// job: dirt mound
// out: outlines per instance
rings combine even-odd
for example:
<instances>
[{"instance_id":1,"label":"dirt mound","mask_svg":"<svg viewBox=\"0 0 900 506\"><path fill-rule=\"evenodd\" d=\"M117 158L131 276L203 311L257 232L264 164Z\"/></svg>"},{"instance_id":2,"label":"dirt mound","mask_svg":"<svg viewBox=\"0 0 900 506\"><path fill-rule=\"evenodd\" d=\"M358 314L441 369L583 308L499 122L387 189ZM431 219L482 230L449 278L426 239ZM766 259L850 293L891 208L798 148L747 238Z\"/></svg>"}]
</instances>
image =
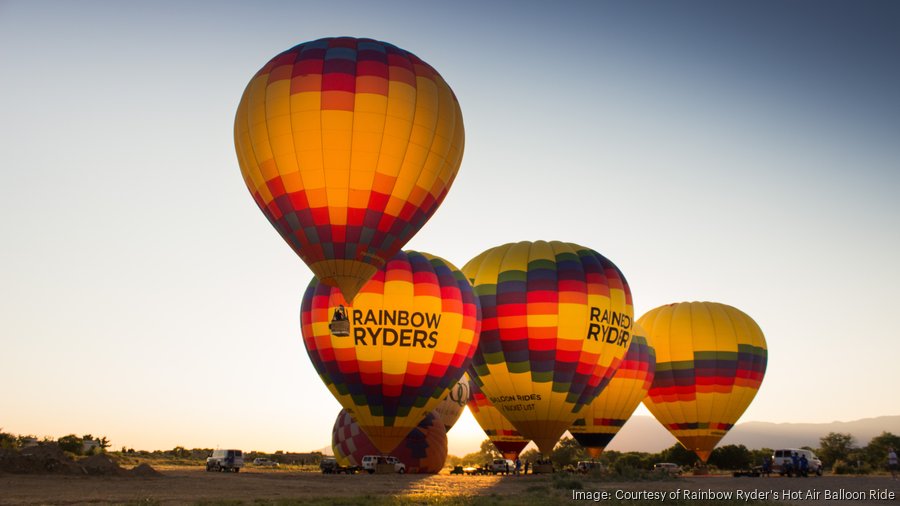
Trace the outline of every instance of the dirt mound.
<instances>
[{"instance_id":1,"label":"dirt mound","mask_svg":"<svg viewBox=\"0 0 900 506\"><path fill-rule=\"evenodd\" d=\"M143 463L131 469L130 473L132 476L143 477L159 477L163 475L153 468L153 467L146 463Z\"/></svg>"},{"instance_id":2,"label":"dirt mound","mask_svg":"<svg viewBox=\"0 0 900 506\"><path fill-rule=\"evenodd\" d=\"M94 475L124 475L126 472L115 461L105 454L98 454L80 460L77 464L83 468L87 474Z\"/></svg>"},{"instance_id":3,"label":"dirt mound","mask_svg":"<svg viewBox=\"0 0 900 506\"><path fill-rule=\"evenodd\" d=\"M13 450L5 450L0 453L0 471L16 474L83 474L84 470L79 466L55 443L39 443L41 444L25 448L19 451Z\"/></svg>"}]
</instances>

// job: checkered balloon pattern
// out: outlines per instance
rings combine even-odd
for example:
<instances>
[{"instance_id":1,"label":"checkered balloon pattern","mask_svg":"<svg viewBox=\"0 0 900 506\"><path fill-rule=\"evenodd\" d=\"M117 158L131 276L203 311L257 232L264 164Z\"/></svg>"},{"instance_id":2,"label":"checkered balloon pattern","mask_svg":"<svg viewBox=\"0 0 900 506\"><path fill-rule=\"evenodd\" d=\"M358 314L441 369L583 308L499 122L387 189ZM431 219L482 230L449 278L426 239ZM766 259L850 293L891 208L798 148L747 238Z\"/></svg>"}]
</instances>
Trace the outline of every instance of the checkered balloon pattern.
<instances>
[{"instance_id":1,"label":"checkered balloon pattern","mask_svg":"<svg viewBox=\"0 0 900 506\"><path fill-rule=\"evenodd\" d=\"M257 72L245 89L236 113L234 133L237 156L247 188L266 218L322 282L340 288L347 300L352 300L359 289L387 259L395 255L435 212L452 184L461 162L464 145L464 131L461 111L454 93L435 69L411 53L387 43L369 39L340 37L305 42L276 55Z\"/></svg>"},{"instance_id":2,"label":"checkered balloon pattern","mask_svg":"<svg viewBox=\"0 0 900 506\"><path fill-rule=\"evenodd\" d=\"M470 364L477 345L480 328L480 308L471 286L459 270L441 258L418 252L398 252L365 284L351 305L337 289L313 279L304 294L301 310L301 327L304 343L314 367L329 390L352 415L380 451L388 453L429 413L446 397L451 386L456 384ZM331 323L341 305L345 308L349 330L345 336L333 333Z\"/></svg>"},{"instance_id":3,"label":"checkered balloon pattern","mask_svg":"<svg viewBox=\"0 0 900 506\"><path fill-rule=\"evenodd\" d=\"M406 472L413 474L437 474L443 468L448 452L448 440L443 425L432 412L430 413L388 454L395 457L406 465ZM364 456L382 454L360 428L348 411L345 409L340 412L333 428L332 437L332 447L336 459L342 466L361 466Z\"/></svg>"},{"instance_id":4,"label":"checkered balloon pattern","mask_svg":"<svg viewBox=\"0 0 900 506\"><path fill-rule=\"evenodd\" d=\"M570 243L537 241L512 243L489 249L467 263L463 268L481 302L483 318L481 341L469 374L487 397L525 438L531 439L545 455L549 455L559 438L570 426L583 406L590 403L609 381L624 357L629 343L633 316L631 293L625 278L613 263L592 249Z\"/></svg>"},{"instance_id":5,"label":"checkered balloon pattern","mask_svg":"<svg viewBox=\"0 0 900 506\"><path fill-rule=\"evenodd\" d=\"M596 459L619 431L645 397L654 377L656 360L654 349L646 337L646 333L639 324L634 323L630 345L623 361L609 382L595 399L581 411L569 431L582 447L587 449L592 458Z\"/></svg>"}]
</instances>

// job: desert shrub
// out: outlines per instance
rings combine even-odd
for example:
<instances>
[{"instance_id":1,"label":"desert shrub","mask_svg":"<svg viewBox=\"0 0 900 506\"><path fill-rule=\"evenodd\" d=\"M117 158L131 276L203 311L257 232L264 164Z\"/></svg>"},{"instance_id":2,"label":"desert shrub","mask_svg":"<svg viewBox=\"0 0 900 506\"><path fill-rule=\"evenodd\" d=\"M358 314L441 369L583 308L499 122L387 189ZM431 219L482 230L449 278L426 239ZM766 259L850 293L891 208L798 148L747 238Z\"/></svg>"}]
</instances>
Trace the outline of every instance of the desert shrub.
<instances>
[{"instance_id":1,"label":"desert shrub","mask_svg":"<svg viewBox=\"0 0 900 506\"><path fill-rule=\"evenodd\" d=\"M583 485L580 480L577 479L569 473L560 472L553 475L553 487L556 489L568 489L572 490L577 489L584 489Z\"/></svg>"},{"instance_id":2,"label":"desert shrub","mask_svg":"<svg viewBox=\"0 0 900 506\"><path fill-rule=\"evenodd\" d=\"M869 474L872 472L872 468L868 463L862 462L858 465L844 460L836 460L832 467L832 472L835 474L857 474L855 475Z\"/></svg>"}]
</instances>

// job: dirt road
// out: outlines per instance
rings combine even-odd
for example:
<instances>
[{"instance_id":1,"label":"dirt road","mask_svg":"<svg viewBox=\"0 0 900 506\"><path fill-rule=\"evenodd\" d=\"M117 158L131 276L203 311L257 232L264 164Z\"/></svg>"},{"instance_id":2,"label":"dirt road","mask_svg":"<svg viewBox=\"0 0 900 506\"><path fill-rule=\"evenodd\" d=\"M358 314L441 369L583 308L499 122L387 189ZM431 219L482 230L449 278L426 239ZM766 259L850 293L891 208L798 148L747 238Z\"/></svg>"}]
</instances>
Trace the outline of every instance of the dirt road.
<instances>
[{"instance_id":1,"label":"dirt road","mask_svg":"<svg viewBox=\"0 0 900 506\"><path fill-rule=\"evenodd\" d=\"M332 503L353 504L370 502L372 497L408 498L410 502L432 502L438 498L448 498L464 505L480 497L496 504L552 504L593 503L597 498L601 504L663 504L657 494L698 494L687 501L701 503L724 492L732 492L732 504L741 504L755 492L759 500L784 502L786 491L793 493L787 502L800 504L829 504L900 504L900 482L885 476L863 477L829 476L803 479L771 478L689 477L668 481L615 483L594 481L581 477L574 478L583 487L575 491L585 493L576 501L571 487L555 488L552 478L544 476L519 476L381 475L338 475L246 469L240 473L205 473L202 468L163 468L157 478L94 476L25 475L0 474L0 504L185 504L226 502L230 504L262 502L302 503L317 500L322 504Z\"/></svg>"}]
</instances>

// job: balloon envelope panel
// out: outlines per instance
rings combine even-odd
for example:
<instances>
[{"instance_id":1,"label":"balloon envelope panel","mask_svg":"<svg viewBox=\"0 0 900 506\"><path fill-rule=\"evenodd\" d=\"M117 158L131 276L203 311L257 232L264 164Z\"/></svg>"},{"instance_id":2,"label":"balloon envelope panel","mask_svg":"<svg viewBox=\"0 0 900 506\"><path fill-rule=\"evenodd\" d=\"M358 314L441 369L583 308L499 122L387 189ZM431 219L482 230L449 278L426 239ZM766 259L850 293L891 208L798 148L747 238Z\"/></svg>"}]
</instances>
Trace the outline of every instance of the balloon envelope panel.
<instances>
[{"instance_id":1,"label":"balloon envelope panel","mask_svg":"<svg viewBox=\"0 0 900 506\"><path fill-rule=\"evenodd\" d=\"M448 441L442 423L430 412L400 443L390 454L396 457L407 466L406 473L437 474L443 467L448 453ZM380 455L381 453L356 423L348 411L345 409L340 412L333 428L332 446L336 459L344 466L361 466L363 457L367 455Z\"/></svg>"},{"instance_id":2,"label":"balloon envelope panel","mask_svg":"<svg viewBox=\"0 0 900 506\"><path fill-rule=\"evenodd\" d=\"M304 295L301 311L301 323L304 342L311 360L322 380L342 405L350 411L361 427L383 453L391 451L447 394L449 388L461 378L477 346L480 324L479 304L468 282L456 268L441 258L410 251L398 253L366 284L352 304L347 304L337 289L313 280ZM350 335L342 336L332 334L329 326L335 310L345 303Z\"/></svg>"},{"instance_id":3,"label":"balloon envelope panel","mask_svg":"<svg viewBox=\"0 0 900 506\"><path fill-rule=\"evenodd\" d=\"M767 363L767 350L765 338L759 326L748 315L733 307L715 302L685 302L659 307L648 312L638 321L646 330L656 349L657 364L655 377L644 403L654 416L688 449L692 450L705 462L713 448L738 420L756 395L764 376Z\"/></svg>"},{"instance_id":4,"label":"balloon envelope panel","mask_svg":"<svg viewBox=\"0 0 900 506\"><path fill-rule=\"evenodd\" d=\"M463 153L464 133L461 111L454 93L435 69L411 53L387 43L369 39L338 37L304 42L274 57L257 72L245 89L236 113L234 133L237 156L245 182L261 212L322 282L339 287L348 300L352 300L360 287L421 228L442 202L459 169Z\"/></svg>"},{"instance_id":5,"label":"balloon envelope panel","mask_svg":"<svg viewBox=\"0 0 900 506\"><path fill-rule=\"evenodd\" d=\"M514 460L530 441L523 437L490 401L480 389L475 382L468 379L471 393L467 404L475 419L494 445L506 458Z\"/></svg>"},{"instance_id":6,"label":"balloon envelope panel","mask_svg":"<svg viewBox=\"0 0 900 506\"><path fill-rule=\"evenodd\" d=\"M629 345L633 313L630 290L624 277L612 262L591 249L570 243L537 241L506 244L486 251L462 267L481 301L483 316L481 343L473 361L472 378L491 401L525 438L534 440L543 453L548 454L571 424L583 406L593 400L618 367Z\"/></svg>"},{"instance_id":7,"label":"balloon envelope panel","mask_svg":"<svg viewBox=\"0 0 900 506\"><path fill-rule=\"evenodd\" d=\"M619 431L645 397L654 377L656 360L654 349L646 337L646 332L635 322L630 345L623 361L608 384L604 387L594 401L583 409L569 430L572 435L590 454L592 458L598 458L604 449Z\"/></svg>"},{"instance_id":8,"label":"balloon envelope panel","mask_svg":"<svg viewBox=\"0 0 900 506\"><path fill-rule=\"evenodd\" d=\"M461 415L469 399L470 391L468 379L464 377L449 389L446 397L437 405L433 412L444 425L446 431L449 431L454 425Z\"/></svg>"}]
</instances>

